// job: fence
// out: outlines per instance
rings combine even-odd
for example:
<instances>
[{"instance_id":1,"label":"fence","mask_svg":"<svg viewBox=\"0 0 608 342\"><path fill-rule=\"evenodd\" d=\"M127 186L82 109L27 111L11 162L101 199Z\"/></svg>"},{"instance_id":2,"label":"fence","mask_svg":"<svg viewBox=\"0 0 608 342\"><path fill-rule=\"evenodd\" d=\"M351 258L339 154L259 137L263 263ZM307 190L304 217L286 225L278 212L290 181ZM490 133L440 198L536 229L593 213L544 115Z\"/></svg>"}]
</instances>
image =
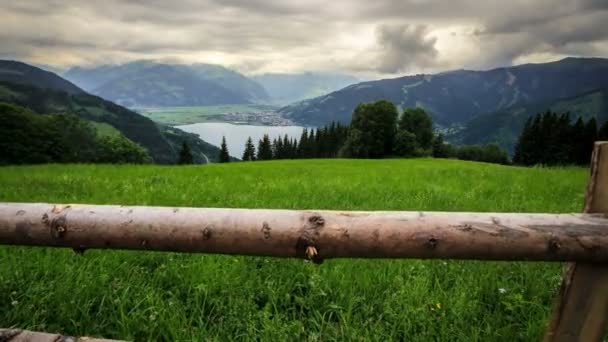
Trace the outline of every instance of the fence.
<instances>
[{"instance_id":1,"label":"fence","mask_svg":"<svg viewBox=\"0 0 608 342\"><path fill-rule=\"evenodd\" d=\"M570 261L544 341L600 341L604 333L608 310L608 197L608 143L596 143L591 164L591 174L585 198L584 214L464 213L432 212L355 212L186 208L0 203L0 244L65 247L81 252L89 248L194 252L307 258L319 263L328 258L344 257L381 258L439 258L495 260ZM25 335L43 341L50 340L49 334L0 330L0 341L5 333L6 340L17 341Z\"/></svg>"}]
</instances>

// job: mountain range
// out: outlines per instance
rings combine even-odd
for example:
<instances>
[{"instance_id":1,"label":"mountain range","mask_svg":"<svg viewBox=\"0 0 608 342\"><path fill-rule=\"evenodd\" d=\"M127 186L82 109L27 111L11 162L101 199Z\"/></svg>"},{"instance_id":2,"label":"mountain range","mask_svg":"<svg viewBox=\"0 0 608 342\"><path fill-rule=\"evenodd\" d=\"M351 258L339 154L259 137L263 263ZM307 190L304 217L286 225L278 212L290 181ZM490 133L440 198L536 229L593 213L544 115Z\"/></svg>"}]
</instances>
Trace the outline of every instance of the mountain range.
<instances>
[{"instance_id":1,"label":"mountain range","mask_svg":"<svg viewBox=\"0 0 608 342\"><path fill-rule=\"evenodd\" d=\"M461 70L432 74L410 76L358 83L328 94L283 107L279 112L286 117L302 124L321 125L334 121L349 123L353 109L360 103L384 99L391 101L400 107L422 107L429 111L438 125L445 126L464 123L477 116L497 112L516 105L539 103L570 97L601 88L608 87L608 60L597 58L567 58L556 62L540 64L528 64L482 71Z\"/></svg>"},{"instance_id":2,"label":"mountain range","mask_svg":"<svg viewBox=\"0 0 608 342\"><path fill-rule=\"evenodd\" d=\"M163 107L196 106L235 104L285 104L321 95L344 87L359 80L351 76L325 73L267 74L249 77L220 65L208 64L172 64L149 61L136 61L119 65L104 65L88 68L74 67L65 72L63 76L86 91L127 107Z\"/></svg>"},{"instance_id":3,"label":"mountain range","mask_svg":"<svg viewBox=\"0 0 608 342\"><path fill-rule=\"evenodd\" d=\"M156 107L197 106L227 104L242 104L269 101L268 95L262 86L239 73L217 65L203 64L186 65L168 64L146 61L138 61L120 65L106 65L90 68L73 67L65 73L64 77L92 93L119 104L130 107Z\"/></svg>"},{"instance_id":4,"label":"mountain range","mask_svg":"<svg viewBox=\"0 0 608 342\"><path fill-rule=\"evenodd\" d=\"M108 125L128 139L144 147L156 163L169 164L177 161L179 150L184 141L188 143L197 162L203 162L207 160L216 161L219 154L218 148L199 139L196 135L187 133L175 128L159 125L147 118L126 108L94 95L89 94L75 85L51 72L45 71L24 63L12 61L0 61L0 101L15 104L29 109L40 114L61 113L70 113L93 123L102 124L94 126L106 129Z\"/></svg>"}]
</instances>

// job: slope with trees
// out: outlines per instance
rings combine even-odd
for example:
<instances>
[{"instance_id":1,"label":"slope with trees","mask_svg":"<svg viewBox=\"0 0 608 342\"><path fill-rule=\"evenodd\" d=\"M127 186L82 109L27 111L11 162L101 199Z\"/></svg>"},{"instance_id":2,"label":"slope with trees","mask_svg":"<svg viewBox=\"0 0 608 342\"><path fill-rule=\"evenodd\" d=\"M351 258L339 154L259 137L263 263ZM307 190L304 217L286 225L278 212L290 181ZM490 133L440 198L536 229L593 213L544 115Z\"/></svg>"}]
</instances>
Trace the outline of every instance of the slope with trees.
<instances>
[{"instance_id":1,"label":"slope with trees","mask_svg":"<svg viewBox=\"0 0 608 342\"><path fill-rule=\"evenodd\" d=\"M187 133L175 128L159 125L145 117L118 105L82 91L69 93L62 90L64 85L68 82L51 73L44 72L47 77L53 77L53 81L46 81L46 85L61 84L60 88L40 88L36 86L36 79L28 76L37 74L36 68L22 63L14 64L3 63L5 70L12 65L20 66L14 75L21 73L24 77L15 81L13 76L12 82L4 81L0 75L0 101L15 104L29 109L33 112L43 115L57 113L63 113L72 114L91 122L106 124L114 128L127 138L145 148L156 163L171 164L177 162L179 151L183 142L187 141L192 151L196 163L201 163L205 161L204 155L211 156L211 160L215 160L218 148L201 140L196 135ZM23 72L24 64L30 72Z\"/></svg>"},{"instance_id":2,"label":"slope with trees","mask_svg":"<svg viewBox=\"0 0 608 342\"><path fill-rule=\"evenodd\" d=\"M57 114L41 115L16 105L0 102L0 151L0 164L74 163L78 162L91 163L148 163L152 161L146 150L119 133L107 134L98 131L92 123L70 114Z\"/></svg>"},{"instance_id":3,"label":"slope with trees","mask_svg":"<svg viewBox=\"0 0 608 342\"><path fill-rule=\"evenodd\" d=\"M584 121L593 118L600 124L608 120L608 88L602 88L571 97L543 103L536 103L528 105L516 105L501 111L476 117L465 124L463 129L450 135L449 140L455 143L464 144L472 144L495 143L513 153L520 132L529 118L548 110L561 113L569 112L571 121L581 117Z\"/></svg>"}]
</instances>

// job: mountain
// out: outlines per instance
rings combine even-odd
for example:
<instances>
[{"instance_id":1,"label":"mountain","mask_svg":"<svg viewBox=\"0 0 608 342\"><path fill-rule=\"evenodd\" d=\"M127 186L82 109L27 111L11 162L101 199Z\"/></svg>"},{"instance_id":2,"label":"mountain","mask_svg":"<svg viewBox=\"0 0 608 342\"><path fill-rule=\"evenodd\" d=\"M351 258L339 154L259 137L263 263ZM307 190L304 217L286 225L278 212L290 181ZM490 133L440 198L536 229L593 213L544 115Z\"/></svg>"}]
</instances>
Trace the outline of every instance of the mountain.
<instances>
[{"instance_id":1,"label":"mountain","mask_svg":"<svg viewBox=\"0 0 608 342\"><path fill-rule=\"evenodd\" d=\"M66 72L64 76L87 91L122 105L133 107L153 107L196 106L226 104L243 104L269 100L268 96L262 86L242 75L234 71L219 66L207 64L182 65L158 63L149 61L137 61L120 65L107 65L91 68L74 67Z\"/></svg>"},{"instance_id":2,"label":"mountain","mask_svg":"<svg viewBox=\"0 0 608 342\"><path fill-rule=\"evenodd\" d=\"M84 91L72 83L62 78L51 72L40 69L21 62L16 61L0 60L0 81L21 84L36 84L37 87L44 89L50 89L62 91L71 94L82 94Z\"/></svg>"},{"instance_id":3,"label":"mountain","mask_svg":"<svg viewBox=\"0 0 608 342\"><path fill-rule=\"evenodd\" d=\"M218 84L226 89L229 89L239 94L247 99L247 101L257 103L262 102L266 102L270 100L270 96L262 85L254 80L234 71L219 65L207 64L199 64L201 63L188 66L183 64L181 67L187 70L192 70L198 77Z\"/></svg>"},{"instance_id":4,"label":"mountain","mask_svg":"<svg viewBox=\"0 0 608 342\"><path fill-rule=\"evenodd\" d=\"M341 89L352 84L360 81L356 78L348 75L324 73L277 74L270 73L251 77L263 86L270 96L273 102L283 104L291 103L305 99L319 96L334 91Z\"/></svg>"},{"instance_id":5,"label":"mountain","mask_svg":"<svg viewBox=\"0 0 608 342\"><path fill-rule=\"evenodd\" d=\"M602 88L571 97L540 103L513 106L491 114L481 115L472 119L464 125L463 129L447 136L449 140L455 143L466 144L476 144L497 143L512 154L515 145L527 119L532 116L549 110L559 113L569 112L571 118L574 122L580 116L586 121L594 117L600 125L608 120L608 88Z\"/></svg>"},{"instance_id":6,"label":"mountain","mask_svg":"<svg viewBox=\"0 0 608 342\"><path fill-rule=\"evenodd\" d=\"M460 70L430 75L418 75L358 83L326 95L292 104L278 111L287 118L302 124L313 125L321 125L332 121L349 122L353 110L359 103L385 99L390 101L401 107L423 107L429 111L438 125L445 126L464 123L476 116L497 112L514 106L546 102L569 97L596 89L608 87L608 59L594 58L568 58L555 62L539 64L528 64L485 71Z\"/></svg>"},{"instance_id":7,"label":"mountain","mask_svg":"<svg viewBox=\"0 0 608 342\"><path fill-rule=\"evenodd\" d=\"M169 164L176 161L183 141L187 141L197 162L204 162L207 156L211 161L216 161L219 154L218 148L203 141L196 136L171 127L158 125L149 119L128 109L96 96L87 93L52 73L43 71L32 66L22 63L0 61L0 93L0 101L15 104L29 109L40 114L63 113L72 113L83 119L102 125L97 126L106 127L111 126L130 140L144 147L156 163Z\"/></svg>"}]
</instances>

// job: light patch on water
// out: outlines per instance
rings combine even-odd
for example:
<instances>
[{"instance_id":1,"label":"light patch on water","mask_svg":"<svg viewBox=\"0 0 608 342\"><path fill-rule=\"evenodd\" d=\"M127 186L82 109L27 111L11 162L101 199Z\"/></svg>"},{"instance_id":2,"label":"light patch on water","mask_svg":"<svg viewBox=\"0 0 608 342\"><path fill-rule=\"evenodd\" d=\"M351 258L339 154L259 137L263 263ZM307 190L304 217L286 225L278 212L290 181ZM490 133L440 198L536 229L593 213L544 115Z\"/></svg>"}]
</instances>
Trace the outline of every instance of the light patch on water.
<instances>
[{"instance_id":1,"label":"light patch on water","mask_svg":"<svg viewBox=\"0 0 608 342\"><path fill-rule=\"evenodd\" d=\"M262 138L264 134L268 134L271 140L282 137L286 134L291 138L299 139L304 127L300 126L268 126L246 125L239 125L228 123L200 123L178 126L175 127L187 132L197 134L200 138L209 143L219 147L223 136L226 136L227 145L230 155L240 159L243 153L247 139L251 137L257 150L258 141Z\"/></svg>"}]
</instances>

